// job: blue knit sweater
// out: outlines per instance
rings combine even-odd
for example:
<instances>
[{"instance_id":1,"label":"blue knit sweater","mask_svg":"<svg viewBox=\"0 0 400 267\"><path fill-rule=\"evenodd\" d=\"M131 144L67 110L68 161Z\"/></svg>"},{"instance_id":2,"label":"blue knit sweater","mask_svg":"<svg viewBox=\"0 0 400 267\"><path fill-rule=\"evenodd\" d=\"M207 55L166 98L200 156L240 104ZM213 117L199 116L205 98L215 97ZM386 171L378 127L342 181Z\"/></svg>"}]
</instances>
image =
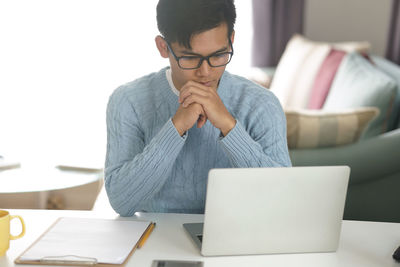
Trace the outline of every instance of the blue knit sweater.
<instances>
[{"instance_id":1,"label":"blue knit sweater","mask_svg":"<svg viewBox=\"0 0 400 267\"><path fill-rule=\"evenodd\" d=\"M278 100L271 92L241 77L233 75L225 71L219 82L218 93L227 109L237 121L236 126L224 137L209 121L201 128L194 126L181 138L171 120L179 105L177 95L173 91L167 79L166 73L167 67L158 72L151 74L119 87L110 97L107 110L107 151L105 169L105 186L112 207L123 216L131 216L137 211L160 212L204 213L206 184L208 173L211 168L264 167L291 166L286 139L286 122L284 113Z\"/></svg>"}]
</instances>

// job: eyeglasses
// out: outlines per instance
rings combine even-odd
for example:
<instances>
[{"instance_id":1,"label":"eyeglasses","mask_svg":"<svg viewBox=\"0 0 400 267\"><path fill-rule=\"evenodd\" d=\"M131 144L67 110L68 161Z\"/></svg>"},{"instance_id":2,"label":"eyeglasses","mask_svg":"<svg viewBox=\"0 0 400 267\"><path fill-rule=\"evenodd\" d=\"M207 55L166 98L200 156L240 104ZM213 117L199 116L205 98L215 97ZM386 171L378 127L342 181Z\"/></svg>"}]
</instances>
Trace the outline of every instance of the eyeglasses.
<instances>
[{"instance_id":1,"label":"eyeglasses","mask_svg":"<svg viewBox=\"0 0 400 267\"><path fill-rule=\"evenodd\" d=\"M167 43L166 41L168 48L174 57L177 62L179 67L186 70L195 69L199 68L205 59L208 62L209 66L214 67L221 67L226 65L230 62L233 55L233 47L230 39L229 38L229 43L232 51L230 52L218 52L205 57L201 56L183 56L179 57L175 54L170 45L168 41Z\"/></svg>"}]
</instances>

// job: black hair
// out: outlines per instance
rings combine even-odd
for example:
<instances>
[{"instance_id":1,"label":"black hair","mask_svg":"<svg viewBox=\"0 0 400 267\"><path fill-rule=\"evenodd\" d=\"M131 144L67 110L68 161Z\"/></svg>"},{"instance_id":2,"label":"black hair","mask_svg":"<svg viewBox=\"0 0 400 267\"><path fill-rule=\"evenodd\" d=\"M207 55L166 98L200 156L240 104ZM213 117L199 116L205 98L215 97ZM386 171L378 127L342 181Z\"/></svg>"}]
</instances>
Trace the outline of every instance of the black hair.
<instances>
[{"instance_id":1,"label":"black hair","mask_svg":"<svg viewBox=\"0 0 400 267\"><path fill-rule=\"evenodd\" d=\"M226 23L228 30L228 37L229 39L234 29L234 25L236 18L236 12L234 4L234 0L159 0L157 7L157 22L158 28L162 36L170 43L176 42L185 47L191 49L190 42L193 35L215 28L224 23Z\"/></svg>"}]
</instances>

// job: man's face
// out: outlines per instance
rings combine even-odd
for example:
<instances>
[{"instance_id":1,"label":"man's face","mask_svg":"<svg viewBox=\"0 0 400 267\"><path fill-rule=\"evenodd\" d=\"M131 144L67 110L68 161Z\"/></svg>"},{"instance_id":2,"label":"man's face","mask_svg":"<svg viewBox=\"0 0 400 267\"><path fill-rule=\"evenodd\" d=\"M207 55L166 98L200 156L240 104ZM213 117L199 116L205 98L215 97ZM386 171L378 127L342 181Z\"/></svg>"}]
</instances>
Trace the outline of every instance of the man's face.
<instances>
[{"instance_id":1,"label":"man's face","mask_svg":"<svg viewBox=\"0 0 400 267\"><path fill-rule=\"evenodd\" d=\"M194 35L191 40L191 50L180 45L176 42L170 44L172 49L177 57L186 56L207 56L219 52L229 52L231 49L227 35L227 24L221 24L220 26L204 32ZM169 53L169 57L172 74L172 78L175 86L179 91L183 85L189 81L193 81L201 83L216 90L220 79L226 67L227 66L217 67L211 67L205 59L198 69L185 70L180 68L172 53Z\"/></svg>"}]
</instances>

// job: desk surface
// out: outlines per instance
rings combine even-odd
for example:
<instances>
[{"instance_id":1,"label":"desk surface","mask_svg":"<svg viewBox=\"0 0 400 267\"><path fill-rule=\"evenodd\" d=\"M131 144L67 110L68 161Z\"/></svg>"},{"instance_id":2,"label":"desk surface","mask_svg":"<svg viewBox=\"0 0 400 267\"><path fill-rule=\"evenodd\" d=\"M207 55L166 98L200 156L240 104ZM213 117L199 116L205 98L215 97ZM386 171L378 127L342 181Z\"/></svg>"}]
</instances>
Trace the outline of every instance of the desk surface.
<instances>
[{"instance_id":1,"label":"desk surface","mask_svg":"<svg viewBox=\"0 0 400 267\"><path fill-rule=\"evenodd\" d=\"M15 169L12 169L0 171L0 193L18 193L35 192L55 190L69 188L83 185L91 183L100 179L103 177L102 171L80 171L62 170L55 168L19 168Z\"/></svg>"},{"instance_id":2,"label":"desk surface","mask_svg":"<svg viewBox=\"0 0 400 267\"><path fill-rule=\"evenodd\" d=\"M390 267L399 267L400 263L396 263L392 258L393 251L400 245L400 223L385 223L350 221L343 221L341 239L338 251L334 253L281 254L271 255L243 256L215 257L203 257L183 229L182 222L200 222L204 219L202 215L172 214L139 213L131 219L153 220L158 224L144 246L132 255L126 266L129 267L133 266L150 267L153 259L203 260L206 267L237 266L272 266L276 267L283 266L315 266L322 267L327 266L331 267L335 266ZM59 217L114 218L118 216L113 213L105 213L86 211L25 210L9 210L11 214L24 216L27 230L25 237L10 242L10 248L5 256L0 258L0 267L28 266L26 265L14 265L14 259L18 256L33 242ZM20 230L16 229L12 232L15 234ZM19 225L15 223L15 229Z\"/></svg>"}]
</instances>

